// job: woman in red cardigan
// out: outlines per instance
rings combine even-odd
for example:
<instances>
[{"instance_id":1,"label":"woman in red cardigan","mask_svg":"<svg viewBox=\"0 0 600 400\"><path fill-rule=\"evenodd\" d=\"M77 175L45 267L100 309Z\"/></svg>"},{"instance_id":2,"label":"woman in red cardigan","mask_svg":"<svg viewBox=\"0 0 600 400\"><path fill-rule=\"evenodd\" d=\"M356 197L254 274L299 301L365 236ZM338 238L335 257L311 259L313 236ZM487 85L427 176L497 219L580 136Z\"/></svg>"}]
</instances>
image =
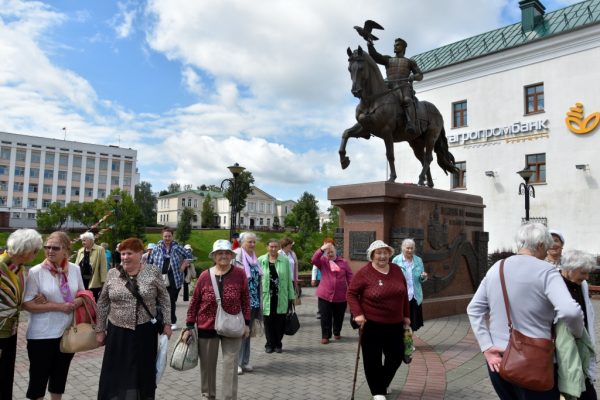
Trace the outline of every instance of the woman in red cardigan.
<instances>
[{"instance_id":1,"label":"woman in red cardigan","mask_svg":"<svg viewBox=\"0 0 600 400\"><path fill-rule=\"evenodd\" d=\"M403 334L405 326L410 326L408 293L405 278L400 268L389 261L395 250L380 240L376 240L368 247L367 254L370 261L355 274L348 289L347 300L355 321L362 331L361 340L365 376L374 400L384 400L390 384L403 359L404 351Z\"/></svg>"}]
</instances>

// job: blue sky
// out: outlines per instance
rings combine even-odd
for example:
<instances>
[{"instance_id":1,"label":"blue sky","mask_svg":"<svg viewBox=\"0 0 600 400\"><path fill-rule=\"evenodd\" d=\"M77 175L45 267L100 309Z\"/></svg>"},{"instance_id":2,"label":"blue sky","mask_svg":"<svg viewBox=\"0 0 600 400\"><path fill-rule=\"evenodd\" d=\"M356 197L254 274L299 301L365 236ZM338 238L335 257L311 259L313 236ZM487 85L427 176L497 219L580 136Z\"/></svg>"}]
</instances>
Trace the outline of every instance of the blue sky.
<instances>
[{"instance_id":1,"label":"blue sky","mask_svg":"<svg viewBox=\"0 0 600 400\"><path fill-rule=\"evenodd\" d=\"M102 144L114 144L137 149L140 178L151 183L156 192L175 181L186 185L217 184L229 175L226 167L237 161L254 173L257 186L280 199L297 199L306 190L316 195L323 210L327 209L326 190L328 186L386 179L383 142L376 140L348 143L354 164L342 172L337 155L341 133L354 123L355 98L351 95L345 48L365 44L352 28L370 18L385 26L376 45L381 53L391 54L394 38L400 36L408 41L408 56L520 20L519 0L439 0L381 1L303 0L247 2L228 0L75 1L34 1L0 0L0 131L57 138L62 138L66 126L68 139ZM548 12L575 2L567 0L542 0Z\"/></svg>"}]
</instances>

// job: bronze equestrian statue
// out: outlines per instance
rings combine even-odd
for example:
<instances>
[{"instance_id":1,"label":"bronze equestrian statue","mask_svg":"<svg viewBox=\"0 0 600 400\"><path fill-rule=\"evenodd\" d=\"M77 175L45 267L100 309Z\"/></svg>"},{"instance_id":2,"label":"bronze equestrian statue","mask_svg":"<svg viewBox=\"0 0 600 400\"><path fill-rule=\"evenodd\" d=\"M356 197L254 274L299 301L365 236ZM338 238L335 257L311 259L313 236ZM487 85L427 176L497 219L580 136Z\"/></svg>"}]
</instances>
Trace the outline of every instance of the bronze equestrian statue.
<instances>
[{"instance_id":1,"label":"bronze equestrian statue","mask_svg":"<svg viewBox=\"0 0 600 400\"><path fill-rule=\"evenodd\" d=\"M373 58L360 47L354 51L348 48L349 70L352 81L352 94L361 100L356 109L356 124L344 131L339 151L342 169L349 167L350 160L346 155L346 145L349 137L369 139L373 135L383 139L386 147L386 154L390 169L389 182L394 182L397 177L394 160L394 142L408 141L415 155L422 165L422 170L419 176L418 184L433 187L433 182L430 171L430 165L435 150L438 164L446 174L458 172L453 155L449 151L443 123L443 119L439 111L433 104L426 101L418 101L414 96L412 80L422 80L422 74L415 62L403 57L406 44L402 39L395 41L396 57L382 56L377 53L372 45L372 35L361 34L369 43L369 52L377 55ZM374 58L378 58L386 67L391 82L385 82Z\"/></svg>"}]
</instances>

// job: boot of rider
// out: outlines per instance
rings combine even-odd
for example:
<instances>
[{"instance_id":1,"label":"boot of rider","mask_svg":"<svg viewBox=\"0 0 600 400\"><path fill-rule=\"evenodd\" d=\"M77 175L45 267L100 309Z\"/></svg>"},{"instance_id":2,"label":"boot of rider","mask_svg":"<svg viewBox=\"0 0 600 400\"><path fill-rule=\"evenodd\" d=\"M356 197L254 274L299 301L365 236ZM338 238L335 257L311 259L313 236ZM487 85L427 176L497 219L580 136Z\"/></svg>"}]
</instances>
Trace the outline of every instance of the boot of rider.
<instances>
[{"instance_id":1,"label":"boot of rider","mask_svg":"<svg viewBox=\"0 0 600 400\"><path fill-rule=\"evenodd\" d=\"M413 139L419 136L419 132L418 132L416 127L413 122L414 118L415 117L411 117L411 113L410 111L412 107L410 107L410 104L407 104L403 106L406 118L406 123L405 132Z\"/></svg>"}]
</instances>

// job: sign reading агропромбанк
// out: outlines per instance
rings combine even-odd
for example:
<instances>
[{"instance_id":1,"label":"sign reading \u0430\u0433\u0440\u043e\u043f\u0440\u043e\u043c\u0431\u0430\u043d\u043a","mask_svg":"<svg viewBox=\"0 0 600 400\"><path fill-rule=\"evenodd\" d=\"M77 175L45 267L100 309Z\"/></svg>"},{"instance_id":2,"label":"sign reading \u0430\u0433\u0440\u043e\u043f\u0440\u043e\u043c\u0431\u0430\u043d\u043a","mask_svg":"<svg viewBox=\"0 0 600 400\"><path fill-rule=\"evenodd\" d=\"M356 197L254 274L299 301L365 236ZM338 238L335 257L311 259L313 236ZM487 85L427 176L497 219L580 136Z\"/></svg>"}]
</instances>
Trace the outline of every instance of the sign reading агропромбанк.
<instances>
[{"instance_id":1,"label":"sign reading \u0430\u0433\u0440\u043e\u043f\u0440\u043e\u043c\u0431\u0430\u043d\u043a","mask_svg":"<svg viewBox=\"0 0 600 400\"><path fill-rule=\"evenodd\" d=\"M496 127L452 134L448 134L448 141L450 146L457 146L478 143L484 143L493 140L499 140L505 138L513 137L517 135L524 135L539 131L546 132L548 128L547 125L549 121L547 120L535 120L537 121L518 122L502 127Z\"/></svg>"}]
</instances>

